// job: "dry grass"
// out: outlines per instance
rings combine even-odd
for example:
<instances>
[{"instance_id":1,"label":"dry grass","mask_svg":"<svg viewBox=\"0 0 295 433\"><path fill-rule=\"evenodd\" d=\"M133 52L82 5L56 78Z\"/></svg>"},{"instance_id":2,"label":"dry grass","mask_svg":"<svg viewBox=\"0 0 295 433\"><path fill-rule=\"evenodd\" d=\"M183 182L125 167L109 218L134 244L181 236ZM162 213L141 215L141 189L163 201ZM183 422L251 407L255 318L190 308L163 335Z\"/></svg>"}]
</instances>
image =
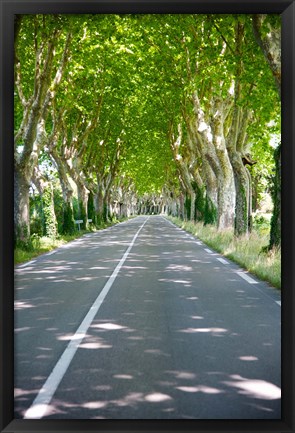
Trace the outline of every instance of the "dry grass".
<instances>
[{"instance_id":1,"label":"dry grass","mask_svg":"<svg viewBox=\"0 0 295 433\"><path fill-rule=\"evenodd\" d=\"M232 229L229 230L219 231L213 226L209 225L205 226L201 223L186 222L179 219L170 217L169 219L175 224L196 236L210 247L237 263L241 266L261 279L269 283L276 288L281 288L281 253L280 249L274 249L270 251L263 251L269 242L269 235L259 233L254 231L249 235L237 238Z\"/></svg>"}]
</instances>

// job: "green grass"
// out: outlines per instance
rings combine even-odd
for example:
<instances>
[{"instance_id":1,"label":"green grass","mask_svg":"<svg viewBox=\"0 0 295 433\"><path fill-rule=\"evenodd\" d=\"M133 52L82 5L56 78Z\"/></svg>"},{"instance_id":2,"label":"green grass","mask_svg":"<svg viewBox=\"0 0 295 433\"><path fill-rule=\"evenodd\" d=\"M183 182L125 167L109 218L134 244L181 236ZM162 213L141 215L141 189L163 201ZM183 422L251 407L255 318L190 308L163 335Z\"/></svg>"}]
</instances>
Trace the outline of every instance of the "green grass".
<instances>
[{"instance_id":1,"label":"green grass","mask_svg":"<svg viewBox=\"0 0 295 433\"><path fill-rule=\"evenodd\" d=\"M222 231L218 231L215 226L205 226L201 223L186 222L174 217L168 217L173 223L196 236L211 248L237 263L242 267L273 286L279 289L281 288L281 252L279 248L265 253L262 249L267 246L269 242L269 233L265 231L264 232L253 230L251 234L237 238L232 229Z\"/></svg>"},{"instance_id":2,"label":"green grass","mask_svg":"<svg viewBox=\"0 0 295 433\"><path fill-rule=\"evenodd\" d=\"M36 245L36 242L33 242L33 247L27 249L19 247L16 247L14 251L14 263L19 264L31 260L31 259L40 255L51 251L57 248L75 238L74 236L70 239L67 240L65 236L61 236L57 239L51 239L47 237L40 237L38 240L38 245Z\"/></svg>"},{"instance_id":3,"label":"green grass","mask_svg":"<svg viewBox=\"0 0 295 433\"><path fill-rule=\"evenodd\" d=\"M17 247L14 250L14 263L15 265L23 263L32 259L38 256L51 251L88 233L96 231L95 229L91 230L91 229L87 231L83 230L79 231L72 235L58 235L57 239L52 239L48 237L39 237L35 235L32 235L30 245L25 248ZM120 222L124 221L124 219L119 220L113 220L112 222L106 223L101 224L98 230L100 230L116 224Z\"/></svg>"}]
</instances>

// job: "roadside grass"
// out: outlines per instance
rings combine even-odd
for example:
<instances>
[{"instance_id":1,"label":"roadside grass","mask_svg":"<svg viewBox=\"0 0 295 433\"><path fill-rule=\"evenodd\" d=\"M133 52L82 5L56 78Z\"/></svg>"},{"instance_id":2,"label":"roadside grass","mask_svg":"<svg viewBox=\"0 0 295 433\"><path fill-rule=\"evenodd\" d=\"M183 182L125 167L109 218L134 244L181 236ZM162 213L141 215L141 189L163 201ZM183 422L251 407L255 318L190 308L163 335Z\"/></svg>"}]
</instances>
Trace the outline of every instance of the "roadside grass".
<instances>
[{"instance_id":1,"label":"roadside grass","mask_svg":"<svg viewBox=\"0 0 295 433\"><path fill-rule=\"evenodd\" d=\"M274 249L267 252L265 249L269 242L269 233L265 230L253 230L251 234L239 237L235 237L233 229L218 231L215 226L209 225L204 226L202 223L196 222L184 221L175 217L168 217L169 220L186 231L191 233L196 236L211 248L240 265L242 267L276 288L281 289L281 253L280 249Z\"/></svg>"},{"instance_id":2,"label":"roadside grass","mask_svg":"<svg viewBox=\"0 0 295 433\"><path fill-rule=\"evenodd\" d=\"M81 230L76 232L72 235L60 235L55 239L50 238L45 236L41 237L33 234L31 237L29 245L26 247L21 247L17 246L14 250L14 263L15 265L23 263L41 255L51 251L69 242L81 237L85 234L95 232L114 225L127 219L126 217L125 219L115 220L111 222L101 224L97 229L91 228L88 230Z\"/></svg>"}]
</instances>

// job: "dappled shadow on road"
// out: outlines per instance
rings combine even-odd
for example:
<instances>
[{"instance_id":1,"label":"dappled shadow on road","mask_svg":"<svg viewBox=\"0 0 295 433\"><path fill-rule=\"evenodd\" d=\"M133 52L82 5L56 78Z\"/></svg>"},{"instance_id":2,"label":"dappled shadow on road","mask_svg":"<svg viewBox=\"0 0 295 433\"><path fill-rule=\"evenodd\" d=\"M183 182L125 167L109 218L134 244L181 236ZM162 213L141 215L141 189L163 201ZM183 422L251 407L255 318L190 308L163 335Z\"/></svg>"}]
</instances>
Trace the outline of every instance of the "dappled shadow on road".
<instances>
[{"instance_id":1,"label":"dappled shadow on road","mask_svg":"<svg viewBox=\"0 0 295 433\"><path fill-rule=\"evenodd\" d=\"M111 231L107 230L83 237L33 261L15 268L15 386L16 390L15 409L18 412L30 405L36 394L36 387L44 385L44 370L49 374L65 347L65 344L73 334L117 265L134 235L138 223L124 231L124 237L120 234L121 228L113 227Z\"/></svg>"},{"instance_id":2,"label":"dappled shadow on road","mask_svg":"<svg viewBox=\"0 0 295 433\"><path fill-rule=\"evenodd\" d=\"M157 226L147 227L137 241L122 268L98 315L92 323L55 395L44 418L88 419L280 419L280 345L279 332L270 324L263 305L262 295L238 277L234 271L221 266L191 238L175 235L174 228ZM88 267L77 260L44 262L44 271L52 270L52 274L30 272L24 273L16 306L20 315L16 335L36 334L36 344L29 355L24 342L17 353L18 367L24 379L16 385L16 416L21 418L46 379L42 362L47 362L49 373L81 322L93 300L93 286L100 284L101 289L122 255L120 250L118 256L96 257ZM44 278L51 276L46 296L25 297L26 287L35 278ZM42 337L38 338L41 321L48 321L42 329ZM73 298L68 305L68 290ZM58 280L66 280L60 285Z\"/></svg>"},{"instance_id":3,"label":"dappled shadow on road","mask_svg":"<svg viewBox=\"0 0 295 433\"><path fill-rule=\"evenodd\" d=\"M249 335L237 334L230 329L208 326L208 320L199 315L186 318L189 328L181 329L173 326L173 321L165 325L162 317L155 317L153 308L145 306L141 311L131 314L122 311L120 318L109 317L103 320L96 320L90 328L71 367L71 374L65 377L56 396L51 403L46 418L123 419L167 419L171 418L190 419L231 419L280 418L280 387L269 379L271 372L258 370L259 363L270 369L276 368L273 360L266 359L270 352L243 345L248 340ZM144 321L144 328L136 326L138 313ZM269 342L271 337L264 335L264 341ZM197 327L193 327L196 321L204 325Z\"/></svg>"}]
</instances>

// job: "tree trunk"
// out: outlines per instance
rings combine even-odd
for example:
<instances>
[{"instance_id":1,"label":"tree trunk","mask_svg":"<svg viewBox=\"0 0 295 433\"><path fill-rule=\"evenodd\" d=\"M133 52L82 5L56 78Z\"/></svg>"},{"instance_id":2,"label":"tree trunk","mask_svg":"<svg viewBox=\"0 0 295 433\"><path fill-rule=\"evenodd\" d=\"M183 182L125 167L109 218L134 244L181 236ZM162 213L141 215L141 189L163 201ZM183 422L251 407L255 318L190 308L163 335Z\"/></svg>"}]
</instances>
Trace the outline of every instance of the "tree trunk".
<instances>
[{"instance_id":1,"label":"tree trunk","mask_svg":"<svg viewBox=\"0 0 295 433\"><path fill-rule=\"evenodd\" d=\"M105 222L113 220L112 219L111 211L110 200L110 191L109 191L105 194L104 199L104 207L103 205L104 212L104 220Z\"/></svg>"},{"instance_id":2,"label":"tree trunk","mask_svg":"<svg viewBox=\"0 0 295 433\"><path fill-rule=\"evenodd\" d=\"M248 199L248 231L251 232L252 230L253 222L252 211L252 179L250 171L245 166L246 173L248 177L249 192Z\"/></svg>"},{"instance_id":3,"label":"tree trunk","mask_svg":"<svg viewBox=\"0 0 295 433\"><path fill-rule=\"evenodd\" d=\"M19 240L22 242L27 242L30 236L30 217L29 194L29 183L25 174L23 170L15 170L14 175L14 223L15 239L15 243Z\"/></svg>"},{"instance_id":4,"label":"tree trunk","mask_svg":"<svg viewBox=\"0 0 295 433\"><path fill-rule=\"evenodd\" d=\"M88 197L87 208L87 212L88 218L92 220L92 224L96 225L96 218L94 204L94 196L92 192L93 191L90 191Z\"/></svg>"},{"instance_id":5,"label":"tree trunk","mask_svg":"<svg viewBox=\"0 0 295 433\"><path fill-rule=\"evenodd\" d=\"M15 190L14 204L15 208L15 231L16 239L20 236L20 240L24 242L29 240L30 232L30 213L29 190L30 185L33 175L34 169L36 166L45 129L45 125L43 119L37 123L35 134L34 136L35 140L30 151L28 151L28 156L24 151L22 155L17 155L14 166ZM26 187L28 191L24 191ZM20 203L16 202L20 199Z\"/></svg>"},{"instance_id":6,"label":"tree trunk","mask_svg":"<svg viewBox=\"0 0 295 433\"><path fill-rule=\"evenodd\" d=\"M259 181L261 177L260 175L256 175L256 176L252 178L252 206L253 212L256 212L258 208L258 189Z\"/></svg>"},{"instance_id":7,"label":"tree trunk","mask_svg":"<svg viewBox=\"0 0 295 433\"><path fill-rule=\"evenodd\" d=\"M276 246L281 246L281 146L280 144L276 150L275 149L274 155L276 167L272 196L273 201L274 205L273 213L271 221L271 228L270 237L269 250Z\"/></svg>"},{"instance_id":8,"label":"tree trunk","mask_svg":"<svg viewBox=\"0 0 295 433\"><path fill-rule=\"evenodd\" d=\"M184 200L184 196L181 192L179 199L179 212L178 210L179 215L178 215L183 221L185 218L185 211Z\"/></svg>"},{"instance_id":9,"label":"tree trunk","mask_svg":"<svg viewBox=\"0 0 295 433\"><path fill-rule=\"evenodd\" d=\"M94 203L96 218L96 223L99 227L102 224L103 220L103 214L104 200L102 186L98 185L97 188L97 189L94 195Z\"/></svg>"},{"instance_id":10,"label":"tree trunk","mask_svg":"<svg viewBox=\"0 0 295 433\"><path fill-rule=\"evenodd\" d=\"M233 171L227 152L221 149L215 154L218 155L218 163L215 159L215 155L211 153L207 152L206 156L216 177L217 187L217 227L221 230L234 227L235 209L235 187Z\"/></svg>"},{"instance_id":11,"label":"tree trunk","mask_svg":"<svg viewBox=\"0 0 295 433\"><path fill-rule=\"evenodd\" d=\"M241 156L238 152L230 152L231 163L233 168L235 183L236 194L235 215L235 234L238 236L248 233L249 225L250 204L249 202L250 190L249 177L247 173L247 170L244 165Z\"/></svg>"},{"instance_id":12,"label":"tree trunk","mask_svg":"<svg viewBox=\"0 0 295 433\"><path fill-rule=\"evenodd\" d=\"M217 223L218 196L217 180L215 175L211 167L205 159L203 163L204 168L206 183L206 193L204 198L205 204L204 202L203 216L204 224L211 224L216 225Z\"/></svg>"},{"instance_id":13,"label":"tree trunk","mask_svg":"<svg viewBox=\"0 0 295 433\"><path fill-rule=\"evenodd\" d=\"M262 51L266 60L268 63L274 77L280 99L281 99L281 34L280 25L276 28L269 26L269 30L264 37L261 30L263 21L268 15L256 14L252 16L253 20L253 29L256 40ZM269 249L281 245L281 144L275 151L276 172L275 176L273 196L274 208L271 223L271 228Z\"/></svg>"},{"instance_id":14,"label":"tree trunk","mask_svg":"<svg viewBox=\"0 0 295 433\"><path fill-rule=\"evenodd\" d=\"M234 227L235 211L235 187L234 183L232 179L218 179L218 204L217 223L218 229L221 230Z\"/></svg>"},{"instance_id":15,"label":"tree trunk","mask_svg":"<svg viewBox=\"0 0 295 433\"><path fill-rule=\"evenodd\" d=\"M63 208L63 221L62 230L63 234L73 234L75 231L75 227L72 201L73 191L68 179L67 174L66 168L62 160L58 154L55 148L51 148L50 151L52 159L55 164L57 169L63 196L64 205Z\"/></svg>"},{"instance_id":16,"label":"tree trunk","mask_svg":"<svg viewBox=\"0 0 295 433\"><path fill-rule=\"evenodd\" d=\"M75 184L77 184L78 196L78 203L79 219L83 220L83 224L82 222L81 227L84 231L88 229L88 207L87 207L89 191L87 189L82 183L79 182Z\"/></svg>"},{"instance_id":17,"label":"tree trunk","mask_svg":"<svg viewBox=\"0 0 295 433\"><path fill-rule=\"evenodd\" d=\"M191 193L191 200L190 215L190 219L191 221L195 221L196 217L195 216L195 206L196 198L196 194L193 190Z\"/></svg>"},{"instance_id":18,"label":"tree trunk","mask_svg":"<svg viewBox=\"0 0 295 433\"><path fill-rule=\"evenodd\" d=\"M235 189L233 171L229 159L226 146L224 132L224 121L226 113L222 98L216 97L212 102L215 108L214 115L214 121L210 122L206 117L201 105L197 92L194 92L192 97L195 117L192 127L202 158L207 160L216 178L218 195L217 204L218 208L217 213L217 227L221 230L234 226L235 194Z\"/></svg>"},{"instance_id":19,"label":"tree trunk","mask_svg":"<svg viewBox=\"0 0 295 433\"><path fill-rule=\"evenodd\" d=\"M54 36L48 46L48 50L46 58L44 62L44 69L40 77L40 81L37 86L36 98L30 107L29 116L24 115L22 129L21 133L22 137L23 149L22 153L16 157L15 168L15 196L14 201L15 209L14 213L15 231L16 239L18 238L23 241L28 241L30 234L29 196L29 188L35 164L36 165L45 130L45 121L41 118L41 114L44 109L45 98L50 84L50 78L54 54L54 45L55 40ZM15 141L19 138L17 133Z\"/></svg>"},{"instance_id":20,"label":"tree trunk","mask_svg":"<svg viewBox=\"0 0 295 433\"><path fill-rule=\"evenodd\" d=\"M62 230L63 234L73 234L75 231L74 214L73 209L72 198L73 192L68 181L64 183L64 179L60 179L61 183L62 190L64 202L63 211L63 223Z\"/></svg>"},{"instance_id":21,"label":"tree trunk","mask_svg":"<svg viewBox=\"0 0 295 433\"><path fill-rule=\"evenodd\" d=\"M73 209L72 200L70 199L64 202L63 215L63 223L62 230L63 234L73 234L75 231L75 227Z\"/></svg>"}]
</instances>

